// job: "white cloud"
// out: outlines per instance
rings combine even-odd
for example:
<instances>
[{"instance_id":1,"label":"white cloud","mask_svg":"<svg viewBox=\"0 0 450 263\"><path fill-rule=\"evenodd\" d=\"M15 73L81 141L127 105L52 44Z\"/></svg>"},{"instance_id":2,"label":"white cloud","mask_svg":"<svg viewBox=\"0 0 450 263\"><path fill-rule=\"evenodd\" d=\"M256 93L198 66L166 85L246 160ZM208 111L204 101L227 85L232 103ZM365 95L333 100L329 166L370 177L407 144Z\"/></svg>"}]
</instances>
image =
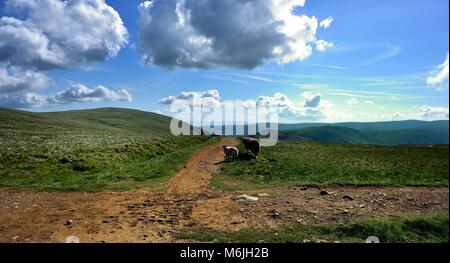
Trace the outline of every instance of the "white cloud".
<instances>
[{"instance_id":1,"label":"white cloud","mask_svg":"<svg viewBox=\"0 0 450 263\"><path fill-rule=\"evenodd\" d=\"M367 100L364 102L369 105L374 105L375 103L373 101Z\"/></svg>"},{"instance_id":2,"label":"white cloud","mask_svg":"<svg viewBox=\"0 0 450 263\"><path fill-rule=\"evenodd\" d=\"M8 107L24 107L49 105L53 99L55 103L67 103L65 95L69 95L69 91L74 92L78 90L81 97L77 98L73 97L73 102L79 101L113 101L131 98L127 92L122 91L114 92L100 86L91 90L81 85L72 87L68 90L55 94L53 98L42 94L45 89L50 85L51 81L43 72L55 69L66 69L76 67L87 67L96 62L101 62L116 55L123 46L127 44L128 33L118 13L103 0L6 0L5 5L5 13L16 16L4 16L0 18L0 105Z\"/></svg>"},{"instance_id":3,"label":"white cloud","mask_svg":"<svg viewBox=\"0 0 450 263\"><path fill-rule=\"evenodd\" d=\"M321 52L325 52L328 49L332 48L335 45L331 42L329 42L322 40L318 40L314 43L316 43L316 50Z\"/></svg>"},{"instance_id":4,"label":"white cloud","mask_svg":"<svg viewBox=\"0 0 450 263\"><path fill-rule=\"evenodd\" d=\"M126 90L122 89L115 91L109 89L103 86L98 86L92 89L80 84L76 84L65 90L52 95L48 96L47 101L51 104L60 104L77 103L100 102L111 102L124 101L131 102L132 98L131 94Z\"/></svg>"},{"instance_id":5,"label":"white cloud","mask_svg":"<svg viewBox=\"0 0 450 263\"><path fill-rule=\"evenodd\" d=\"M359 101L355 98L349 98L351 99L347 100L347 104L350 105L354 105L359 104Z\"/></svg>"},{"instance_id":6,"label":"white cloud","mask_svg":"<svg viewBox=\"0 0 450 263\"><path fill-rule=\"evenodd\" d=\"M449 69L449 53L447 53L447 55L446 59L442 64L438 65L434 71L430 73L429 77L427 79L427 83L429 86L438 87L438 90L441 90L448 89Z\"/></svg>"},{"instance_id":7,"label":"white cloud","mask_svg":"<svg viewBox=\"0 0 450 263\"><path fill-rule=\"evenodd\" d=\"M324 28L325 29L326 29L330 27L333 21L333 19L330 15L329 17L325 19L320 22L320 27Z\"/></svg>"},{"instance_id":8,"label":"white cloud","mask_svg":"<svg viewBox=\"0 0 450 263\"><path fill-rule=\"evenodd\" d=\"M97 61L103 61L112 56L116 55L127 42L127 31L118 13L102 0L70 0L66 1L52 0L7 0L5 9L21 18L5 17L0 18L0 63L43 70L58 68L67 68L77 66L87 66Z\"/></svg>"},{"instance_id":9,"label":"white cloud","mask_svg":"<svg viewBox=\"0 0 450 263\"><path fill-rule=\"evenodd\" d=\"M141 42L140 51L143 55L145 63L171 68L175 67L202 68L230 67L235 68L254 68L262 64L269 59L273 59L282 64L304 59L312 54L312 44L316 45L321 52L327 49L332 44L322 40L316 44L316 37L318 22L314 16L294 15L293 10L298 7L304 7L305 0L255 0L251 1L229 0L157 0L143 2L138 9L140 14L139 25L139 35Z\"/></svg>"},{"instance_id":10,"label":"white cloud","mask_svg":"<svg viewBox=\"0 0 450 263\"><path fill-rule=\"evenodd\" d=\"M445 119L445 120L449 119L449 110L448 108L440 107L436 107L425 105L424 105L419 108L419 116L421 119L430 120L441 120Z\"/></svg>"},{"instance_id":11,"label":"white cloud","mask_svg":"<svg viewBox=\"0 0 450 263\"><path fill-rule=\"evenodd\" d=\"M197 107L207 107L212 108L219 107L223 104L220 99L220 93L216 90L207 90L209 91L202 92L192 91L186 92L182 92L176 96L170 96L160 99L158 103L165 105L170 105L174 103L183 103L187 102L189 105ZM193 100L195 98L202 99L199 101Z\"/></svg>"},{"instance_id":12,"label":"white cloud","mask_svg":"<svg viewBox=\"0 0 450 263\"><path fill-rule=\"evenodd\" d=\"M15 67L5 68L0 65L0 105L6 107L23 107L30 104L39 105L42 99L42 98L38 93L44 90L49 84L50 80L46 75L30 70Z\"/></svg>"},{"instance_id":13,"label":"white cloud","mask_svg":"<svg viewBox=\"0 0 450 263\"><path fill-rule=\"evenodd\" d=\"M32 89L28 85L26 90L17 90L10 92L0 92L0 105L8 107L18 108L39 107L49 106L59 104L81 103L102 102L117 102L121 101L130 102L132 101L132 96L127 90L123 89L117 90L118 91L111 90L103 86L99 86L92 89L80 84L75 84L70 87L62 91L49 95L45 95L38 93L42 86L37 85L36 90Z\"/></svg>"},{"instance_id":14,"label":"white cloud","mask_svg":"<svg viewBox=\"0 0 450 263\"><path fill-rule=\"evenodd\" d=\"M0 66L0 94L20 93L27 92L34 92L43 90L47 86L49 82L49 78L43 74L30 70L15 67L5 68Z\"/></svg>"},{"instance_id":15,"label":"white cloud","mask_svg":"<svg viewBox=\"0 0 450 263\"><path fill-rule=\"evenodd\" d=\"M285 94L278 92L271 96L259 96L256 100L250 99L243 101L242 102L245 108L266 107L276 107L280 118L291 120L317 120L326 118L331 112L332 104L325 100L323 100L320 94L305 92L301 94L303 101L301 102L294 102ZM210 108L223 107L225 102L220 97L218 90L210 90L205 92L183 92L176 96L170 96L160 99L159 104L168 105L187 102L191 106L200 106ZM195 95L202 99L201 104L195 104L191 98Z\"/></svg>"}]
</instances>

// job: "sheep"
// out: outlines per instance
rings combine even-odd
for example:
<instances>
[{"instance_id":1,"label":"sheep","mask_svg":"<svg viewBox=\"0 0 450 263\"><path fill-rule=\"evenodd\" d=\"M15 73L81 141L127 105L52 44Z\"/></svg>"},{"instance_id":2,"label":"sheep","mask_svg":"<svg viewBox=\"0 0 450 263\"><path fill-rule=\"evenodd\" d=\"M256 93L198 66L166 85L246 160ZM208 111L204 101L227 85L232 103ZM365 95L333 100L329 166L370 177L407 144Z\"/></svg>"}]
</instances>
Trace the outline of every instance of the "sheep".
<instances>
[{"instance_id":1,"label":"sheep","mask_svg":"<svg viewBox=\"0 0 450 263\"><path fill-rule=\"evenodd\" d=\"M244 145L247 150L248 151L253 153L256 159L260 149L260 145L259 140L251 138L243 138L242 140Z\"/></svg>"},{"instance_id":2,"label":"sheep","mask_svg":"<svg viewBox=\"0 0 450 263\"><path fill-rule=\"evenodd\" d=\"M223 147L225 155L225 160L229 161L230 160L237 160L239 155L239 151L236 147L223 145Z\"/></svg>"}]
</instances>

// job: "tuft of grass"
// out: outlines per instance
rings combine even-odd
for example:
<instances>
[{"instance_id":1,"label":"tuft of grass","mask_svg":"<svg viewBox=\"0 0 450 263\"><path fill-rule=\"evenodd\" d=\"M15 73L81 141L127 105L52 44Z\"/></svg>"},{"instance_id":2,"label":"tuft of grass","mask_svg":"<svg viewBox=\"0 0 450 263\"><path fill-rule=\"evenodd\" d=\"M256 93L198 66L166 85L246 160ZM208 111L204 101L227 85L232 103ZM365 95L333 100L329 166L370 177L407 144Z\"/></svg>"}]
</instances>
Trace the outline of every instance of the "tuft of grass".
<instances>
[{"instance_id":1,"label":"tuft of grass","mask_svg":"<svg viewBox=\"0 0 450 263\"><path fill-rule=\"evenodd\" d=\"M258 243L262 242L273 243L281 243L292 242L296 243L315 242L364 243L367 237L372 236L377 236L382 243L449 243L449 219L448 214L438 214L440 215L422 216L392 216L387 219L381 219L365 220L349 224L327 225L311 225L311 226L299 224L275 228L252 229L248 228L235 231L222 231L204 228L185 228L176 233L177 238L184 240L192 240L202 242L232 243L236 242L251 243Z\"/></svg>"},{"instance_id":2,"label":"tuft of grass","mask_svg":"<svg viewBox=\"0 0 450 263\"><path fill-rule=\"evenodd\" d=\"M424 147L405 146L399 147L392 147L368 145L358 145L331 143L305 142L281 142L273 147L262 148L259 159L243 160L221 164L221 174L214 176L213 183L215 187L225 190L246 190L291 184L316 185L336 185L340 184L351 185L383 185L406 186L448 186L449 170L448 172L449 156L448 145L436 145Z\"/></svg>"}]
</instances>

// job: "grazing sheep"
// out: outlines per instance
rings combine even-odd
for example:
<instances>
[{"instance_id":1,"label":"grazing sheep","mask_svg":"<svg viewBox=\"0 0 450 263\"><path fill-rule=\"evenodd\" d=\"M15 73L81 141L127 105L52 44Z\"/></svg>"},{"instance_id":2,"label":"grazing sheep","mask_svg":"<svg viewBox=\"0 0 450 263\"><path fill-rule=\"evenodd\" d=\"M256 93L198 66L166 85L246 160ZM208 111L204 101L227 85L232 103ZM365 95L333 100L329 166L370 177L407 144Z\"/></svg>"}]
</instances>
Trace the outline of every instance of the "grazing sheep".
<instances>
[{"instance_id":1,"label":"grazing sheep","mask_svg":"<svg viewBox=\"0 0 450 263\"><path fill-rule=\"evenodd\" d=\"M243 138L242 140L244 145L247 150L248 151L253 153L256 159L260 149L260 145L259 140L251 138Z\"/></svg>"},{"instance_id":2,"label":"grazing sheep","mask_svg":"<svg viewBox=\"0 0 450 263\"><path fill-rule=\"evenodd\" d=\"M223 147L225 155L225 160L229 161L230 160L237 160L239 155L239 151L236 147L223 145Z\"/></svg>"}]
</instances>

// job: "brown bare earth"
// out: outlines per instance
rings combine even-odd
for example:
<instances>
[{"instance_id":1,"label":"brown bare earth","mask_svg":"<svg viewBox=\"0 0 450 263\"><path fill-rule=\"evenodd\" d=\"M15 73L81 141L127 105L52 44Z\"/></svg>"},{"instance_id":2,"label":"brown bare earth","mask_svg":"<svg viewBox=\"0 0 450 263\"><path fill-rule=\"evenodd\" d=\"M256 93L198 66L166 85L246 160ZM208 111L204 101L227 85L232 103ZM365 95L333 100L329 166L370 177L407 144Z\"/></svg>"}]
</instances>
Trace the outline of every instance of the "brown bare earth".
<instances>
[{"instance_id":1,"label":"brown bare earth","mask_svg":"<svg viewBox=\"0 0 450 263\"><path fill-rule=\"evenodd\" d=\"M176 230L187 227L205 227L236 230L246 227L274 227L294 223L312 224L325 223L343 223L365 218L378 218L392 214L428 214L449 211L449 189L436 187L330 187L322 189L294 186L243 192L217 192L209 187L211 174L219 171L217 163L224 159L221 144L237 144L236 139L224 138L219 144L207 146L195 154L181 171L171 179L165 192L152 192L146 189L128 192L70 193L46 193L18 192L7 189L0 189L0 242L64 242L68 236L77 236L83 242L177 242L173 234ZM243 194L259 197L258 202L237 202L231 198Z\"/></svg>"}]
</instances>

